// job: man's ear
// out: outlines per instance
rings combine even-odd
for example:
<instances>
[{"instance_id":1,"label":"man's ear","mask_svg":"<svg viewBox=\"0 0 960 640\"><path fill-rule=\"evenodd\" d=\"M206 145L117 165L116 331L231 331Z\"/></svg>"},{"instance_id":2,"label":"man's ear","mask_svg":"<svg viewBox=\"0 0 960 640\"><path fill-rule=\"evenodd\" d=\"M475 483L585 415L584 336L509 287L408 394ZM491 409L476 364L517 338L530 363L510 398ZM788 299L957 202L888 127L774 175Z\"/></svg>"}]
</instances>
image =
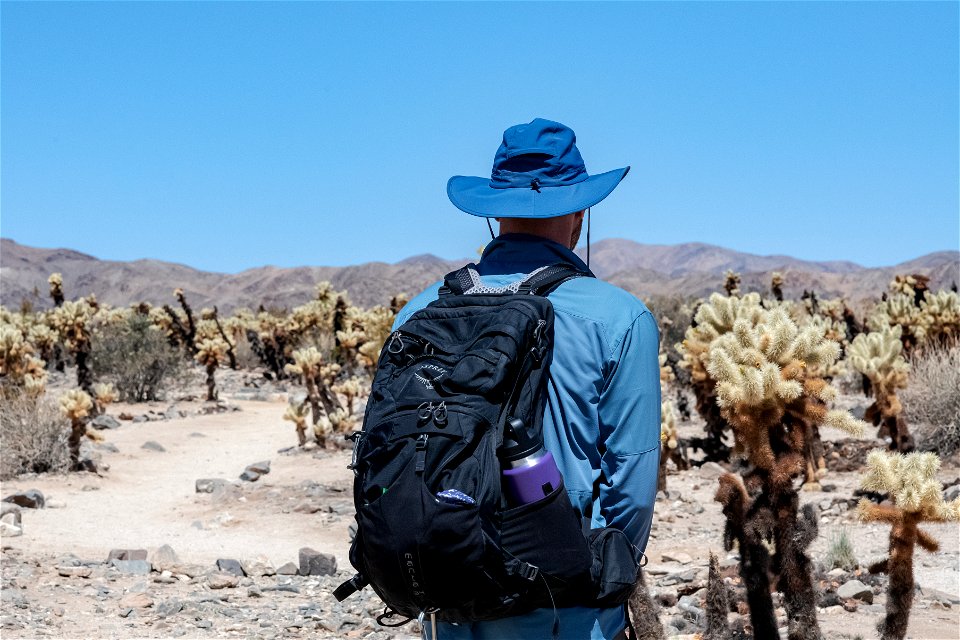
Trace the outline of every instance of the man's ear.
<instances>
[{"instance_id":1,"label":"man's ear","mask_svg":"<svg viewBox=\"0 0 960 640\"><path fill-rule=\"evenodd\" d=\"M583 221L582 220L585 214L585 210L581 210L577 212L575 212L575 218L577 222Z\"/></svg>"}]
</instances>

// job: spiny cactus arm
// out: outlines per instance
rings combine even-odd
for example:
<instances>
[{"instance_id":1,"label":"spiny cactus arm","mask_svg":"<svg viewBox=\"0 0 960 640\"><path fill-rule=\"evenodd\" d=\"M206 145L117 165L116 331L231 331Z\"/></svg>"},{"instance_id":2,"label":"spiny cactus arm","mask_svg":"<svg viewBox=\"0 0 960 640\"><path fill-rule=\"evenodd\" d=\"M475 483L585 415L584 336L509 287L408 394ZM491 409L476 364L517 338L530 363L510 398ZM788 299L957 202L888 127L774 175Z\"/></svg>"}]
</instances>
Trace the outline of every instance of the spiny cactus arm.
<instances>
[{"instance_id":1,"label":"spiny cactus arm","mask_svg":"<svg viewBox=\"0 0 960 640\"><path fill-rule=\"evenodd\" d=\"M896 507L889 505L878 505L863 497L858 504L857 509L857 516L858 520L864 523L877 522L892 524L902 522L903 512Z\"/></svg>"},{"instance_id":2,"label":"spiny cactus arm","mask_svg":"<svg viewBox=\"0 0 960 640\"><path fill-rule=\"evenodd\" d=\"M854 418L848 411L838 410L830 410L826 414L823 424L843 431L854 437L862 437L865 432L868 425L864 421Z\"/></svg>"},{"instance_id":3,"label":"spiny cactus arm","mask_svg":"<svg viewBox=\"0 0 960 640\"><path fill-rule=\"evenodd\" d=\"M922 548L930 553L934 553L938 551L940 547L939 542L929 534L921 529L917 528L917 544Z\"/></svg>"}]
</instances>

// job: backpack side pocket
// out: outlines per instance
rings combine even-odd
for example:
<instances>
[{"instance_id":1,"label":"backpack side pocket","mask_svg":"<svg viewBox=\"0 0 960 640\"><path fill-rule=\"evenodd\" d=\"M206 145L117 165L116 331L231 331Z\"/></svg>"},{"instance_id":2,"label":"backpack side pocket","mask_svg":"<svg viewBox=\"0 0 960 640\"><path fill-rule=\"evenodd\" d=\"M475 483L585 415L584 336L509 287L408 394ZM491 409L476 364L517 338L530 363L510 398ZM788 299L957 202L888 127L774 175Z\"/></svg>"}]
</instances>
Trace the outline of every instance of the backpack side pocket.
<instances>
[{"instance_id":1,"label":"backpack side pocket","mask_svg":"<svg viewBox=\"0 0 960 640\"><path fill-rule=\"evenodd\" d=\"M591 572L595 592L594 606L605 607L621 604L627 601L636 582L641 564L642 554L622 531L613 527L600 528L590 531L590 545L593 561Z\"/></svg>"}]
</instances>

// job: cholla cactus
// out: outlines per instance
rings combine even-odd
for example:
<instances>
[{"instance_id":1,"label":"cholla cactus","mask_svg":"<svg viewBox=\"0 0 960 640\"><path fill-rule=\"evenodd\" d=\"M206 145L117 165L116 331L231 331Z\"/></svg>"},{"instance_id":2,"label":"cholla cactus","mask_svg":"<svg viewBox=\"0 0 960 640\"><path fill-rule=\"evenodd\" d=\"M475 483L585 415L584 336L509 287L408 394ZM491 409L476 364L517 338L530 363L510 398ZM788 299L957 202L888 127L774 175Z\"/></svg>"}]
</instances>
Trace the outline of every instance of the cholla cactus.
<instances>
[{"instance_id":1,"label":"cholla cactus","mask_svg":"<svg viewBox=\"0 0 960 640\"><path fill-rule=\"evenodd\" d=\"M326 438L330 430L326 427L330 422L329 416L340 408L339 402L329 387L339 372L339 365L325 363L323 356L314 346L304 349L294 351L292 355L294 363L286 365L285 371L290 374L298 376L302 379L307 389L307 396L305 402L311 406L315 436L319 445L326 446Z\"/></svg>"},{"instance_id":2,"label":"cholla cactus","mask_svg":"<svg viewBox=\"0 0 960 640\"><path fill-rule=\"evenodd\" d=\"M814 459L823 455L815 450L818 425L829 424L855 435L862 433L862 424L844 411L828 411L827 404L837 393L823 378L812 377L807 371L815 365L823 368L835 361L840 351L837 343L825 339L815 327L799 328L781 307L736 321L731 332L718 337L711 345L707 371L717 382L717 394L723 417L731 424L735 439L735 448L750 464L743 483L730 473L722 475L716 499L721 502L727 521L725 538L728 549L735 539L740 543L741 574L747 586L755 637L778 637L766 572L772 567L777 573L777 585L784 594L790 640L809 640L822 638L815 616L816 599L806 550L816 535L816 518L809 504L801 512L794 479L806 472L808 482L815 482ZM771 563L763 541L774 541L775 553Z\"/></svg>"},{"instance_id":3,"label":"cholla cactus","mask_svg":"<svg viewBox=\"0 0 960 640\"><path fill-rule=\"evenodd\" d=\"M52 361L55 356L55 352L57 341L57 334L47 324L38 323L30 326L26 338L36 349L39 358L47 362Z\"/></svg>"},{"instance_id":4,"label":"cholla cactus","mask_svg":"<svg viewBox=\"0 0 960 640\"><path fill-rule=\"evenodd\" d=\"M894 505L876 505L865 499L859 503L858 516L862 522L885 522L891 525L888 558L870 567L870 573L886 572L889 577L885 617L878 626L882 640L902 640L906 634L914 590L913 561L914 546L918 545L932 553L938 551L939 545L933 537L918 527L921 522L955 522L960 520L960 498L948 503L944 501L941 486L935 476L941 462L934 453L912 453L905 455L874 450L867 457L867 473L860 484L864 490L889 493Z\"/></svg>"},{"instance_id":5,"label":"cholla cactus","mask_svg":"<svg viewBox=\"0 0 960 640\"><path fill-rule=\"evenodd\" d=\"M726 270L725 275L724 289L728 296L735 296L739 295L739 288L741 280L740 275L732 270Z\"/></svg>"},{"instance_id":6,"label":"cholla cactus","mask_svg":"<svg viewBox=\"0 0 960 640\"><path fill-rule=\"evenodd\" d=\"M924 294L928 289L929 277L917 273L912 275L896 275L889 285L890 293L897 294L902 294L914 298L914 302L918 307L924 296Z\"/></svg>"},{"instance_id":7,"label":"cholla cactus","mask_svg":"<svg viewBox=\"0 0 960 640\"><path fill-rule=\"evenodd\" d=\"M207 308L201 309L201 321L197 324L196 339L198 343L205 339L218 339L224 344L226 360L232 370L237 370L237 365L234 344L220 320L217 306L211 309Z\"/></svg>"},{"instance_id":8,"label":"cholla cactus","mask_svg":"<svg viewBox=\"0 0 960 640\"><path fill-rule=\"evenodd\" d=\"M62 275L59 273L52 273L48 279L49 289L50 295L55 307L59 307L63 304L64 300Z\"/></svg>"},{"instance_id":9,"label":"cholla cactus","mask_svg":"<svg viewBox=\"0 0 960 640\"><path fill-rule=\"evenodd\" d=\"M33 347L23 336L20 330L10 325L0 325L0 383L8 384L22 388L33 396L38 396L44 391L47 375L43 361L35 357Z\"/></svg>"},{"instance_id":10,"label":"cholla cactus","mask_svg":"<svg viewBox=\"0 0 960 640\"><path fill-rule=\"evenodd\" d=\"M93 386L94 393L93 400L99 414L104 414L106 410L106 406L119 400L119 393L112 384L106 383L98 383Z\"/></svg>"},{"instance_id":11,"label":"cholla cactus","mask_svg":"<svg viewBox=\"0 0 960 640\"><path fill-rule=\"evenodd\" d=\"M909 365L902 355L901 326L895 326L884 330L858 335L853 341L848 350L848 360L853 367L869 379L874 396L874 402L866 411L865 418L879 427L878 436L888 440L890 448L905 452L913 449L914 444L902 413L902 406L896 394L897 389L906 388Z\"/></svg>"},{"instance_id":12,"label":"cholla cactus","mask_svg":"<svg viewBox=\"0 0 960 640\"><path fill-rule=\"evenodd\" d=\"M351 377L336 383L331 386L331 390L336 394L343 395L346 399L346 410L351 416L354 412L356 399L360 396L364 388L359 379L355 377Z\"/></svg>"},{"instance_id":13,"label":"cholla cactus","mask_svg":"<svg viewBox=\"0 0 960 640\"><path fill-rule=\"evenodd\" d=\"M684 455L684 451L679 439L676 424L676 415L673 405L670 401L661 402L661 414L660 437L661 448L660 453L658 479L657 487L658 491L666 491L667 461L672 460L679 470L685 470L689 468L689 463Z\"/></svg>"},{"instance_id":14,"label":"cholla cactus","mask_svg":"<svg viewBox=\"0 0 960 640\"><path fill-rule=\"evenodd\" d=\"M879 332L892 327L901 326L901 340L907 353L917 346L922 340L924 321L922 311L914 302L912 297L904 294L898 294L888 297L873 308L867 318L867 325L870 331Z\"/></svg>"},{"instance_id":15,"label":"cholla cactus","mask_svg":"<svg viewBox=\"0 0 960 640\"><path fill-rule=\"evenodd\" d=\"M53 329L58 332L60 339L71 354L77 367L77 385L88 394L92 394L92 376L88 364L91 348L93 317L97 309L96 301L89 298L76 301L65 301L48 315L48 321Z\"/></svg>"},{"instance_id":16,"label":"cholla cactus","mask_svg":"<svg viewBox=\"0 0 960 640\"><path fill-rule=\"evenodd\" d=\"M87 431L87 419L94 408L93 400L87 393L78 389L67 392L59 400L61 413L71 421L71 431L68 441L68 445L73 469L81 469L80 458L80 448L81 438L85 435L93 439L97 439L95 435Z\"/></svg>"},{"instance_id":17,"label":"cholla cactus","mask_svg":"<svg viewBox=\"0 0 960 640\"><path fill-rule=\"evenodd\" d=\"M302 448L306 443L306 433L308 410L307 403L295 403L291 402L288 406L283 416L283 419L293 422L295 426L299 444Z\"/></svg>"},{"instance_id":18,"label":"cholla cactus","mask_svg":"<svg viewBox=\"0 0 960 640\"><path fill-rule=\"evenodd\" d=\"M771 276L771 291L778 303L783 301L783 293L782 288L785 282L783 276L780 272L773 272Z\"/></svg>"},{"instance_id":19,"label":"cholla cactus","mask_svg":"<svg viewBox=\"0 0 960 640\"><path fill-rule=\"evenodd\" d=\"M173 292L183 310L181 314L168 305L163 305L163 310L167 315L169 319L170 334L175 336L178 344L187 350L191 354L197 354L196 335L196 328L192 309L186 300L183 289L178 287Z\"/></svg>"},{"instance_id":20,"label":"cholla cactus","mask_svg":"<svg viewBox=\"0 0 960 640\"><path fill-rule=\"evenodd\" d=\"M359 365L372 375L378 362L381 349L390 333L395 315L387 308L376 306L370 309L364 310L353 307L348 308L343 319L343 329L337 331L336 335L339 348L339 360L346 366Z\"/></svg>"},{"instance_id":21,"label":"cholla cactus","mask_svg":"<svg viewBox=\"0 0 960 640\"><path fill-rule=\"evenodd\" d=\"M690 372L691 382L696 401L696 409L706 423L707 437L699 441L691 440L693 446L704 450L706 460L722 461L729 457L729 447L724 441L724 432L729 427L721 415L717 400L715 382L707 370L710 358L710 346L720 336L732 331L734 323L740 318L755 322L764 312L759 294L750 293L740 297L726 297L719 294L711 295L708 302L701 304L694 315L692 326L687 329L683 342L674 346L682 357L678 366Z\"/></svg>"},{"instance_id":22,"label":"cholla cactus","mask_svg":"<svg viewBox=\"0 0 960 640\"><path fill-rule=\"evenodd\" d=\"M217 337L201 339L196 345L195 360L205 367L207 376L206 380L207 390L207 401L214 401L218 399L218 394L216 389L215 374L217 367L227 360L226 354L228 346L222 339Z\"/></svg>"},{"instance_id":23,"label":"cholla cactus","mask_svg":"<svg viewBox=\"0 0 960 640\"><path fill-rule=\"evenodd\" d=\"M920 305L923 316L923 324L920 341L937 345L948 346L956 345L960 339L960 295L952 291L940 291L936 293L927 292Z\"/></svg>"}]
</instances>

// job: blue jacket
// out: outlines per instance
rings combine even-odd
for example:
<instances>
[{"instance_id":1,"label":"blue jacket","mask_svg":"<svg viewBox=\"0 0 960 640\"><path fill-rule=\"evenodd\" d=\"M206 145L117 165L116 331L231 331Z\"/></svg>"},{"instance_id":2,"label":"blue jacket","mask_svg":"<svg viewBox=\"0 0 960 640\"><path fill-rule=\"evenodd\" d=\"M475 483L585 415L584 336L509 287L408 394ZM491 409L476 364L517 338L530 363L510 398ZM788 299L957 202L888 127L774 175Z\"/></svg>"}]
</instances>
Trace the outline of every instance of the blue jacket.
<instances>
[{"instance_id":1,"label":"blue jacket","mask_svg":"<svg viewBox=\"0 0 960 640\"><path fill-rule=\"evenodd\" d=\"M583 513L592 513L592 527L614 526L624 531L640 549L644 549L649 535L655 499L659 456L660 400L657 323L640 300L621 289L594 278L578 278L566 282L549 295L555 311L554 351L543 426L545 443L557 461L573 505ZM496 286L507 284L544 265L565 261L587 268L572 251L555 242L521 233L500 236L487 246L477 268L485 284ZM468 625L439 624L438 640L469 639L473 640L550 639L554 611L542 608L529 614ZM624 607L605 609L574 607L559 609L561 639L610 640L625 627ZM397 316L394 329L404 323L412 314L437 298L440 283L436 283L408 303Z\"/></svg>"}]
</instances>

